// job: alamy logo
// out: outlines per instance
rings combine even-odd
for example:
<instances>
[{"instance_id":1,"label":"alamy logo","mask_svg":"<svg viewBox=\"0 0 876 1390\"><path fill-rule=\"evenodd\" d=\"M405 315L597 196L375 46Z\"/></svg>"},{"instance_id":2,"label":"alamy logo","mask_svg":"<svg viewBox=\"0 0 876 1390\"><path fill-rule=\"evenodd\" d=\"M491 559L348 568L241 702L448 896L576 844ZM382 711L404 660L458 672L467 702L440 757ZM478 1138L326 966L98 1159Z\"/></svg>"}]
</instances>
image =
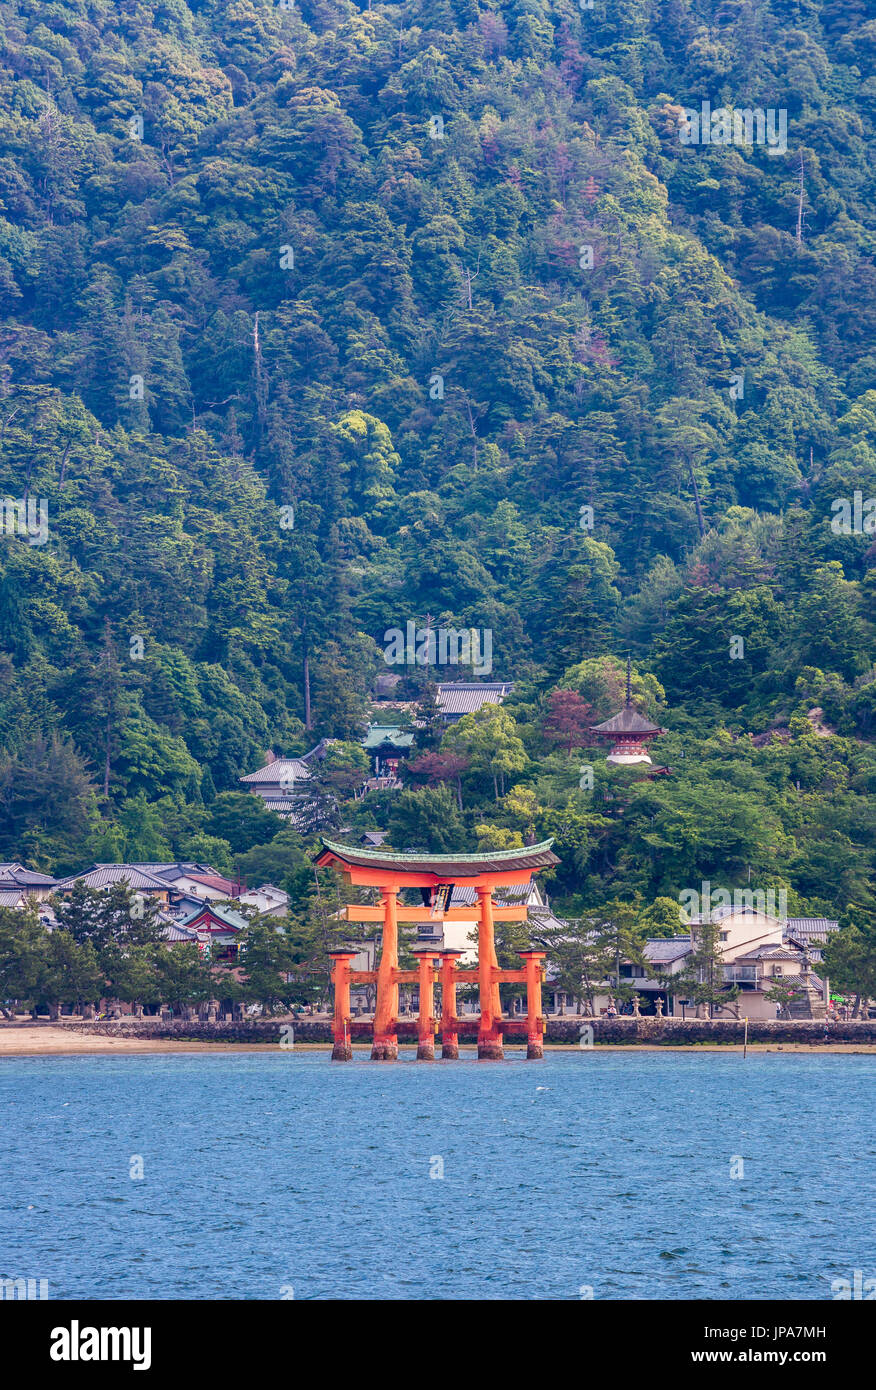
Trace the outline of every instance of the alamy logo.
<instances>
[{"instance_id":1,"label":"alamy logo","mask_svg":"<svg viewBox=\"0 0 876 1390\"><path fill-rule=\"evenodd\" d=\"M679 130L679 142L683 145L736 145L740 146L765 145L770 155L787 153L787 109L737 108L720 107L712 111L710 101L703 101L699 112L694 108L683 107L684 114L678 118Z\"/></svg>"},{"instance_id":2,"label":"alamy logo","mask_svg":"<svg viewBox=\"0 0 876 1390\"><path fill-rule=\"evenodd\" d=\"M388 629L384 634L384 659L387 664L432 665L471 665L476 675L486 675L492 672L492 630L431 628L418 629L414 620L408 620L404 633L401 628Z\"/></svg>"},{"instance_id":3,"label":"alamy logo","mask_svg":"<svg viewBox=\"0 0 876 1390\"><path fill-rule=\"evenodd\" d=\"M830 522L831 531L836 535L865 534L876 534L876 496L864 500L861 490L854 490L851 501L846 497L834 499L831 504L831 512L835 513Z\"/></svg>"},{"instance_id":4,"label":"alamy logo","mask_svg":"<svg viewBox=\"0 0 876 1390\"><path fill-rule=\"evenodd\" d=\"M783 920L787 919L787 890L781 888L778 893L772 888L763 890L714 888L709 881L703 881L699 890L684 890L679 895L679 916L682 924L687 925L691 918L716 919L718 913L725 914L731 912L751 911Z\"/></svg>"},{"instance_id":5,"label":"alamy logo","mask_svg":"<svg viewBox=\"0 0 876 1390\"><path fill-rule=\"evenodd\" d=\"M841 1278L831 1281L831 1290L834 1301L865 1301L876 1300L876 1278L863 1279L863 1270L855 1269L851 1281Z\"/></svg>"},{"instance_id":6,"label":"alamy logo","mask_svg":"<svg viewBox=\"0 0 876 1390\"><path fill-rule=\"evenodd\" d=\"M0 1301L13 1301L17 1300L26 1301L47 1300L49 1296L48 1291L48 1280L44 1278L37 1279L31 1278L0 1278Z\"/></svg>"},{"instance_id":7,"label":"alamy logo","mask_svg":"<svg viewBox=\"0 0 876 1390\"><path fill-rule=\"evenodd\" d=\"M48 538L48 501L44 497L38 500L32 497L27 499L14 499L6 496L0 502L0 515L2 515L2 530L5 535L10 536L15 534L28 539L29 544L36 545L45 544Z\"/></svg>"},{"instance_id":8,"label":"alamy logo","mask_svg":"<svg viewBox=\"0 0 876 1390\"><path fill-rule=\"evenodd\" d=\"M151 1328L81 1327L78 1320L72 1320L70 1326L53 1328L51 1334L50 1358L54 1361L132 1361L134 1370L148 1370L151 1365Z\"/></svg>"}]
</instances>

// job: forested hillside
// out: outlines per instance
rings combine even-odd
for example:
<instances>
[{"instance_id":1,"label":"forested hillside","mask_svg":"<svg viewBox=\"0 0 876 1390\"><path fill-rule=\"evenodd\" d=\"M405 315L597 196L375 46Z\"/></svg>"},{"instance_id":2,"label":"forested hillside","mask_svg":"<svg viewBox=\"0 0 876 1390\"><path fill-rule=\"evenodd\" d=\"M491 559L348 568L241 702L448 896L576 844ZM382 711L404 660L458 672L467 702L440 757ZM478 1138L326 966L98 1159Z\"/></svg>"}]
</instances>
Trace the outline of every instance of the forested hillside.
<instances>
[{"instance_id":1,"label":"forested hillside","mask_svg":"<svg viewBox=\"0 0 876 1390\"><path fill-rule=\"evenodd\" d=\"M444 848L553 834L563 863L550 891L579 906L603 894L675 894L702 878L788 886L794 907L833 912L870 899L876 820L876 541L866 503L876 495L876 22L865 0L555 0L416 0L400 5L254 0L214 3L0 2L0 496L48 503L47 538L0 535L0 856L63 872L95 859L191 856L281 880L303 862L300 836L256 806L245 815L236 780L274 752L301 752L323 736L356 742L365 724L388 629L415 623L492 631L492 678L517 682L500 715L448 733L428 788L350 804L344 822L389 825L394 842ZM641 704L669 731L654 752L672 776L628 783L556 731L556 690L577 690L600 720L617 709L628 651ZM787 111L787 146L682 144L678 118L701 103ZM401 668L400 698L415 699L428 681L471 677L463 668ZM835 522L841 498L853 514L846 534Z\"/></svg>"}]
</instances>

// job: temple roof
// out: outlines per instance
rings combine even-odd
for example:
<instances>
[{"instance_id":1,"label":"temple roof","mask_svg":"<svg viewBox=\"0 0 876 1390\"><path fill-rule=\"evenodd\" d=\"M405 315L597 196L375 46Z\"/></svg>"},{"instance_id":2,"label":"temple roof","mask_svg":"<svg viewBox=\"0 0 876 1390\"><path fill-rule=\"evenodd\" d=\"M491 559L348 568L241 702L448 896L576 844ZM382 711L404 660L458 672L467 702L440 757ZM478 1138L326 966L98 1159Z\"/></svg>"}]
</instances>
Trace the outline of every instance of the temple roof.
<instances>
[{"instance_id":1,"label":"temple roof","mask_svg":"<svg viewBox=\"0 0 876 1390\"><path fill-rule=\"evenodd\" d=\"M460 717L479 709L485 704L501 704L503 700L513 689L513 683L509 682L455 682L440 684L437 688L436 703L444 717Z\"/></svg>"},{"instance_id":2,"label":"temple roof","mask_svg":"<svg viewBox=\"0 0 876 1390\"><path fill-rule=\"evenodd\" d=\"M289 782L309 780L314 774L308 765L312 762L320 762L325 756L330 740L322 739L317 745L306 753L296 757L271 757L270 761L254 771L239 778L238 781L246 786L273 785L280 785L284 778Z\"/></svg>"},{"instance_id":3,"label":"temple roof","mask_svg":"<svg viewBox=\"0 0 876 1390\"><path fill-rule=\"evenodd\" d=\"M225 906L221 906L214 902L205 901L178 925L189 927L197 921L206 916L212 917L224 925L236 931L241 930L249 926L249 920L233 909Z\"/></svg>"},{"instance_id":4,"label":"temple roof","mask_svg":"<svg viewBox=\"0 0 876 1390\"><path fill-rule=\"evenodd\" d=\"M317 856L317 862L327 862L329 855L344 864L371 869L398 870L422 874L444 875L448 878L475 877L482 874L545 868L558 863L558 858L551 850L553 839L522 848L478 853L430 854L424 851L401 853L346 845L323 838L321 843L324 847Z\"/></svg>"},{"instance_id":5,"label":"temple roof","mask_svg":"<svg viewBox=\"0 0 876 1390\"><path fill-rule=\"evenodd\" d=\"M656 735L666 732L644 716L632 704L626 704L619 713L607 720L595 726L591 726L590 733L645 735Z\"/></svg>"},{"instance_id":6,"label":"temple roof","mask_svg":"<svg viewBox=\"0 0 876 1390\"><path fill-rule=\"evenodd\" d=\"M401 729L398 725L380 724L375 723L369 725L366 735L362 742L362 746L367 749L376 749L387 743L397 748L410 748L413 743L413 732Z\"/></svg>"}]
</instances>

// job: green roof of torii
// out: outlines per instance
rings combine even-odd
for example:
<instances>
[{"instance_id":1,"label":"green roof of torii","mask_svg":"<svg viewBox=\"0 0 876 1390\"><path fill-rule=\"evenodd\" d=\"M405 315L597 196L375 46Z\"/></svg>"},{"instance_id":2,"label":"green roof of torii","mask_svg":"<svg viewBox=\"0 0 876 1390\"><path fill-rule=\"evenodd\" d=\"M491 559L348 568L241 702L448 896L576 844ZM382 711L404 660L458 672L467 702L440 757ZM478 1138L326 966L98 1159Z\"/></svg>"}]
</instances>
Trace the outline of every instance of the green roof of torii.
<instances>
[{"instance_id":1,"label":"green roof of torii","mask_svg":"<svg viewBox=\"0 0 876 1390\"><path fill-rule=\"evenodd\" d=\"M492 871L545 868L559 862L552 850L553 838L535 845L511 849L471 853L462 851L452 854L432 854L425 851L399 852L360 848L322 838L323 849L317 859L327 852L347 864L378 868L394 868L422 873L446 871L452 876L471 877Z\"/></svg>"}]
</instances>

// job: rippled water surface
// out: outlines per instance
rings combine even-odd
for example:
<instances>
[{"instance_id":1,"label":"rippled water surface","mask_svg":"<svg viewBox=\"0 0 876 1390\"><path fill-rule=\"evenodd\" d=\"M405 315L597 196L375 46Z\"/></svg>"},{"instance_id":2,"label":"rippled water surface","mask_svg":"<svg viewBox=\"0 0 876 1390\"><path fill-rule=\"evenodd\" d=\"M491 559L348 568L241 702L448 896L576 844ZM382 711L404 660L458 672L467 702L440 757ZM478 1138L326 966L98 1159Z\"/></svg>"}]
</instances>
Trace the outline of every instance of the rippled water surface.
<instances>
[{"instance_id":1,"label":"rippled water surface","mask_svg":"<svg viewBox=\"0 0 876 1390\"><path fill-rule=\"evenodd\" d=\"M332 1065L322 1053L274 1053L5 1059L0 1062L0 1276L48 1278L50 1298L188 1298L298 1299L579 1298L590 1288L594 1299L829 1299L831 1279L876 1276L874 1229L876 1058L866 1056L686 1053L553 1053L542 1063L417 1063ZM144 1179L129 1176L140 1156Z\"/></svg>"}]
</instances>

